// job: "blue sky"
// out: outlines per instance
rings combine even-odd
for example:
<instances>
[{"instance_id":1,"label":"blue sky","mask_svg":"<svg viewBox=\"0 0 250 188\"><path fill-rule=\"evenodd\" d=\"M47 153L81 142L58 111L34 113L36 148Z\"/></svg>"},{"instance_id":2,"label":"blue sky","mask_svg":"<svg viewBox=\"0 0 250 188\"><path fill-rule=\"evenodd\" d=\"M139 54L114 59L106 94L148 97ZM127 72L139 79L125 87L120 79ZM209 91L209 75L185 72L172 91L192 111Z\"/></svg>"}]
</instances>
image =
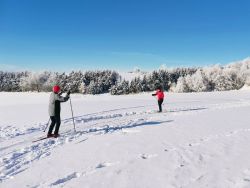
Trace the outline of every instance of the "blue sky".
<instances>
[{"instance_id":1,"label":"blue sky","mask_svg":"<svg viewBox=\"0 0 250 188\"><path fill-rule=\"evenodd\" d=\"M223 64L249 57L250 49L250 1L246 0L145 0L38 0L0 0L0 70L44 70L63 71L81 69L108 69L131 70L136 67L146 70L158 69L164 63L167 67L189 66L199 66L215 64Z\"/></svg>"}]
</instances>

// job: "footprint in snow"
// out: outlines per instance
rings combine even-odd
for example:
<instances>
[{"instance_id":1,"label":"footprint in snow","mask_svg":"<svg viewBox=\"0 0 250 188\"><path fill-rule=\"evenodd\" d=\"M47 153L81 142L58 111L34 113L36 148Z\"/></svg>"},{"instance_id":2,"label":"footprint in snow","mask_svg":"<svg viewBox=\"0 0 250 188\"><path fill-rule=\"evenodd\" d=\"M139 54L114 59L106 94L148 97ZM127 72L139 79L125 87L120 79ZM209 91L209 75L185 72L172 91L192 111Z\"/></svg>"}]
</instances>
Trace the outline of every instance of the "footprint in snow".
<instances>
[{"instance_id":1,"label":"footprint in snow","mask_svg":"<svg viewBox=\"0 0 250 188\"><path fill-rule=\"evenodd\" d=\"M148 159L153 158L159 156L156 154L142 154L141 153L140 158L144 159Z\"/></svg>"},{"instance_id":2,"label":"footprint in snow","mask_svg":"<svg viewBox=\"0 0 250 188\"><path fill-rule=\"evenodd\" d=\"M55 186L60 184L65 183L75 178L77 178L81 176L81 173L75 172L63 178L57 180L49 186Z\"/></svg>"},{"instance_id":3,"label":"footprint in snow","mask_svg":"<svg viewBox=\"0 0 250 188\"><path fill-rule=\"evenodd\" d=\"M250 183L250 169L248 169L244 171L244 174L245 176L243 180L246 182Z\"/></svg>"},{"instance_id":4,"label":"footprint in snow","mask_svg":"<svg viewBox=\"0 0 250 188\"><path fill-rule=\"evenodd\" d=\"M103 163L99 163L96 167L96 169L98 169L111 166L115 165L117 163L113 163L105 162Z\"/></svg>"}]
</instances>

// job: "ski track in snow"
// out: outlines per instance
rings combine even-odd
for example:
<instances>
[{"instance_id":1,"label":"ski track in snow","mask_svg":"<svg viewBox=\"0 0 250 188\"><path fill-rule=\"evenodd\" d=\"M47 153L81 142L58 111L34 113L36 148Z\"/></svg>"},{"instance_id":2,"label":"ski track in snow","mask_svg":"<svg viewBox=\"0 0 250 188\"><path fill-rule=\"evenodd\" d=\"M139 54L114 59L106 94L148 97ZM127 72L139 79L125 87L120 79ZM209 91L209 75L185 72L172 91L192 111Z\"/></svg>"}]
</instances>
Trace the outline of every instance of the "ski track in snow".
<instances>
[{"instance_id":1,"label":"ski track in snow","mask_svg":"<svg viewBox=\"0 0 250 188\"><path fill-rule=\"evenodd\" d=\"M149 125L156 125L162 122L150 121L150 116L155 114L160 115L164 114L164 112L172 114L173 116L186 114L188 115L196 114L205 110L217 110L231 108L235 108L247 106L250 106L250 102L247 100L220 104L213 104L201 106L183 107L168 109L161 114L157 113L154 111L144 111L124 113L103 114L101 112L94 115L88 115L76 117L75 120L78 129L81 129L81 125L84 125L84 129L75 133L68 131L62 134L62 136L56 139L48 139L35 143L31 143L31 140L27 140L16 143L10 146L0 147L1 154L0 159L0 183L8 179L12 179L16 175L24 171L30 167L30 164L50 155L52 150L70 142L76 141L76 144L86 141L89 134L99 135L120 131L125 134L132 133L138 133L138 130L128 129ZM167 153L173 153L170 155L176 155L180 165L175 169L182 171L185 166L189 164L192 157L183 156L187 151L188 155L192 155L190 148L199 147L210 142L214 142L218 139L222 140L250 133L250 129L241 129L235 131L223 134L214 135L189 143L184 146L177 146L173 147L169 146L163 148L162 153L154 154L148 154L142 153L136 160L145 160L149 159L151 160ZM21 130L11 126L0 127L1 137L0 143L8 140L33 134L37 135L43 130L46 125L39 124L38 127L33 127ZM91 174L100 169L120 163L101 163L86 172L74 172L51 183L50 186L54 186L64 184L73 179ZM242 185L250 185L250 169L246 169L243 174L244 179L241 179ZM200 174L193 178L192 181L199 181L206 176ZM195 163L200 164L207 157L200 155ZM62 120L62 124L72 125L72 119ZM26 143L25 147L21 148L15 147L22 143ZM102 127L97 122L101 120L105 120L105 124L101 123ZM11 152L3 153L8 149L12 149ZM192 182L187 182L188 184Z\"/></svg>"},{"instance_id":2,"label":"ski track in snow","mask_svg":"<svg viewBox=\"0 0 250 188\"><path fill-rule=\"evenodd\" d=\"M200 112L204 110L214 110L232 108L242 107L246 106L250 106L250 101L248 100L241 100L235 102L205 105L193 106L189 107L167 108L169 109L163 111L163 113L169 113L175 115L190 114L194 114L198 112ZM79 116L74 118L76 124L80 124L97 121L100 120L110 119L121 118L132 116L157 114L156 111L152 110L135 112L117 113L110 114L104 115L98 115L107 112L112 112L115 110L111 110L109 111L105 111L96 113L92 113L96 115L87 115ZM27 129L23 129L15 128L15 126L1 126L0 129L0 141L3 141L5 139L9 139L24 135L37 133L42 131L43 130L44 130L47 125L48 124L43 124L39 123L39 124ZM62 120L62 124L71 125L72 125L72 118L67 118L69 119ZM3 148L0 148L0 152L1 150Z\"/></svg>"},{"instance_id":3,"label":"ski track in snow","mask_svg":"<svg viewBox=\"0 0 250 188\"><path fill-rule=\"evenodd\" d=\"M228 143L228 138L234 140L233 136L242 137L245 133L250 134L250 129L242 129L237 131L232 132L218 135L213 135L203 139L197 141L191 144L189 143L183 146L183 145L173 147L169 146L157 154L149 154L144 153L140 154L137 158L132 159L133 161L140 160L158 160L158 157L165 157L170 158L174 161L175 159L177 165L174 170L176 175L175 177L177 181L175 182L181 182L174 187L182 187L191 186L196 182L201 181L206 178L207 174L197 174L197 168L201 168L202 166L206 165L206 161L210 160L214 157L212 155L204 154L197 154L197 147L201 148L206 151L206 144L210 142L215 144L219 138L222 142L221 147L226 147L222 144ZM98 164L94 167L91 167L87 170L83 172L73 172L70 174L56 180L52 183L46 185L47 186L64 186L72 180L74 179L91 175L95 173L100 169L117 165L129 165L130 161L121 161L117 162L102 162ZM237 185L241 187L250 185L250 169L247 169L242 172L242 176L237 179L236 183L231 186ZM191 177L184 181L181 177L185 174L190 174ZM196 168L191 169L187 168L191 165ZM38 185L35 187L44 187L45 185L43 184L42 185Z\"/></svg>"},{"instance_id":4,"label":"ski track in snow","mask_svg":"<svg viewBox=\"0 0 250 188\"><path fill-rule=\"evenodd\" d=\"M119 126L107 126L88 129L87 131L79 131L75 133L70 132L56 139L52 138L41 141L33 144L29 142L29 146L19 149L13 151L13 152L1 157L0 160L0 168L1 172L0 177L0 182L5 180L11 178L17 174L27 169L31 163L40 159L46 157L50 155L52 150L57 147L76 140L89 133L100 134L105 134L124 129L139 126L150 124L154 124L154 122L149 122L144 119L137 119L134 121L130 121L126 123ZM86 140L86 138L78 142L82 142Z\"/></svg>"}]
</instances>

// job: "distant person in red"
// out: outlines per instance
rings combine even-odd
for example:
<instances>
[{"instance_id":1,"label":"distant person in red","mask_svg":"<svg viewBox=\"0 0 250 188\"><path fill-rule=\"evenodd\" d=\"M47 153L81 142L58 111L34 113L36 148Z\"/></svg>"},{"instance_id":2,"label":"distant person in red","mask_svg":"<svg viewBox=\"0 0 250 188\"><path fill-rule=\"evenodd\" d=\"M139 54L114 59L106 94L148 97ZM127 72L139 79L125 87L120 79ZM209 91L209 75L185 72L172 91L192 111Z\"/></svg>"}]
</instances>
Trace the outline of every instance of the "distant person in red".
<instances>
[{"instance_id":1,"label":"distant person in red","mask_svg":"<svg viewBox=\"0 0 250 188\"><path fill-rule=\"evenodd\" d=\"M161 87L158 87L156 93L152 94L152 96L157 96L158 101L159 111L157 112L162 112L162 105L164 98L164 93Z\"/></svg>"}]
</instances>

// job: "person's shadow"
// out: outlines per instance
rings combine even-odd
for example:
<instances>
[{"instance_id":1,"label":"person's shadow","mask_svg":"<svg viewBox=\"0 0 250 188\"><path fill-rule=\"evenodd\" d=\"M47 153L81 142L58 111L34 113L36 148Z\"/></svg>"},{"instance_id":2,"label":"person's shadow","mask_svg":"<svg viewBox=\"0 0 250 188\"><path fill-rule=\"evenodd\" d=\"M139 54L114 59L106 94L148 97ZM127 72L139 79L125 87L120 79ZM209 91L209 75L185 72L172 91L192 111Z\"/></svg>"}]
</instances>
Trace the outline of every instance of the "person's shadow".
<instances>
[{"instance_id":1,"label":"person's shadow","mask_svg":"<svg viewBox=\"0 0 250 188\"><path fill-rule=\"evenodd\" d=\"M133 123L121 126L113 127L107 126L103 128L92 128L86 131L83 131L81 132L82 134L93 133L103 132L104 134L113 132L118 131L124 129L128 129L137 127L146 126L156 126L160 125L164 123L168 123L173 122L173 120L170 120L166 121L150 121L137 123Z\"/></svg>"}]
</instances>

